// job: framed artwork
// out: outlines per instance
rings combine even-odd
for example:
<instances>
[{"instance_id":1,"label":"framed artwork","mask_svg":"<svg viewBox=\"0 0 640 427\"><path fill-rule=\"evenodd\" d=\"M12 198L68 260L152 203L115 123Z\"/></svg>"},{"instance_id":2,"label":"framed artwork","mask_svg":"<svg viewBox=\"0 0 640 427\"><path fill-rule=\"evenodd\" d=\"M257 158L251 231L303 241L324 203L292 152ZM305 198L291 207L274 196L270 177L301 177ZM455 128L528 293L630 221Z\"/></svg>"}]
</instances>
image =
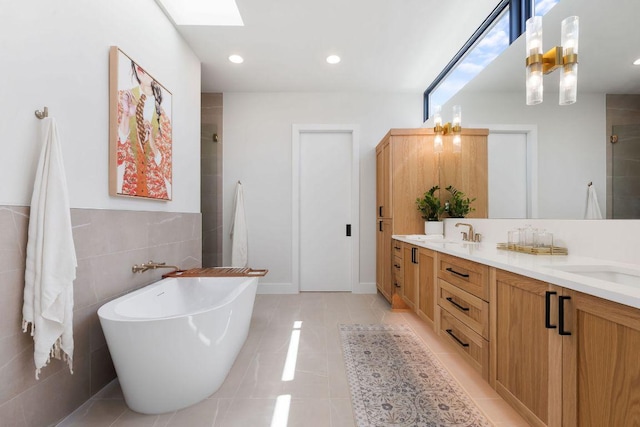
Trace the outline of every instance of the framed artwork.
<instances>
[{"instance_id":1,"label":"framed artwork","mask_svg":"<svg viewBox=\"0 0 640 427\"><path fill-rule=\"evenodd\" d=\"M150 73L117 47L113 45L110 49L109 68L110 116L109 136L110 142L109 180L109 191L111 196L126 196L168 201L172 199L172 94L154 78Z\"/></svg>"}]
</instances>

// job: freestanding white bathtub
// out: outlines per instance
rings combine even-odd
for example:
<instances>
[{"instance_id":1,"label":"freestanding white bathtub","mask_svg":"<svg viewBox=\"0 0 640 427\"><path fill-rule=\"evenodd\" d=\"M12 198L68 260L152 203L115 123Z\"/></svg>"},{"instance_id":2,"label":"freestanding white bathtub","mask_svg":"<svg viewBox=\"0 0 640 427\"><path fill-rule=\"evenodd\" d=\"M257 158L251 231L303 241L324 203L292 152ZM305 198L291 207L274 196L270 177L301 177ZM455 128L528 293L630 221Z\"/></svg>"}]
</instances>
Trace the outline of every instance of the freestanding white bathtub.
<instances>
[{"instance_id":1,"label":"freestanding white bathtub","mask_svg":"<svg viewBox=\"0 0 640 427\"><path fill-rule=\"evenodd\" d=\"M167 278L111 301L99 308L98 314L127 405L134 411L147 414L165 413L186 407L205 399L220 387L245 341L248 333L258 281L257 277L205 277L201 278Z\"/></svg>"}]
</instances>

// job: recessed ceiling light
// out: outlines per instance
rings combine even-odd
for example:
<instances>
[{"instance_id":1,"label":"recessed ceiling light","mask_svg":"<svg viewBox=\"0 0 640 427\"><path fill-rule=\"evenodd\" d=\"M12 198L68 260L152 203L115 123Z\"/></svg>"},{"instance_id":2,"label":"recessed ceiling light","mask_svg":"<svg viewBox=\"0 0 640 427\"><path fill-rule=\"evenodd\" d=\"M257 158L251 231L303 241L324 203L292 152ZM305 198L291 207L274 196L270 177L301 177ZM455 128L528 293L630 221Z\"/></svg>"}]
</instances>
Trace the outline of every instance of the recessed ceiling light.
<instances>
[{"instance_id":1,"label":"recessed ceiling light","mask_svg":"<svg viewBox=\"0 0 640 427\"><path fill-rule=\"evenodd\" d=\"M640 58L636 59L633 63L635 65L640 65Z\"/></svg>"},{"instance_id":2,"label":"recessed ceiling light","mask_svg":"<svg viewBox=\"0 0 640 427\"><path fill-rule=\"evenodd\" d=\"M232 62L238 64L243 63L244 59L240 55L232 54L234 55L230 55L228 59Z\"/></svg>"},{"instance_id":3,"label":"recessed ceiling light","mask_svg":"<svg viewBox=\"0 0 640 427\"><path fill-rule=\"evenodd\" d=\"M243 22L236 4L235 0L218 0L214 1L206 0L190 0L188 3L183 0L156 0L164 11L173 20L176 25L201 25L224 26L244 26Z\"/></svg>"},{"instance_id":4,"label":"recessed ceiling light","mask_svg":"<svg viewBox=\"0 0 640 427\"><path fill-rule=\"evenodd\" d=\"M338 56L336 55L331 55L327 57L326 60L329 64L336 64L340 62L341 60L342 59Z\"/></svg>"}]
</instances>

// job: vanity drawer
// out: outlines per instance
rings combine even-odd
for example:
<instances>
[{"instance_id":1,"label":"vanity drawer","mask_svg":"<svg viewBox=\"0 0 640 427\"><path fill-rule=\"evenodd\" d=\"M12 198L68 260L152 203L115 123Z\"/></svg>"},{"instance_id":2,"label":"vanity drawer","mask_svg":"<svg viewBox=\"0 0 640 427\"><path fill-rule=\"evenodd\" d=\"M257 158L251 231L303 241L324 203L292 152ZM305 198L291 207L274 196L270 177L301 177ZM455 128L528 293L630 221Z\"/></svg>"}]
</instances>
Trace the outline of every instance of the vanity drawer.
<instances>
[{"instance_id":1,"label":"vanity drawer","mask_svg":"<svg viewBox=\"0 0 640 427\"><path fill-rule=\"evenodd\" d=\"M400 257L394 256L392 260L392 277L397 278L401 281L404 275L403 270L403 262L402 257Z\"/></svg>"},{"instance_id":2,"label":"vanity drawer","mask_svg":"<svg viewBox=\"0 0 640 427\"><path fill-rule=\"evenodd\" d=\"M441 279L438 279L438 304L451 315L485 339L489 340L489 304L481 299L457 287L452 285Z\"/></svg>"},{"instance_id":3,"label":"vanity drawer","mask_svg":"<svg viewBox=\"0 0 640 427\"><path fill-rule=\"evenodd\" d=\"M401 242L397 240L393 240L392 245L392 256L401 258L402 260L402 242Z\"/></svg>"},{"instance_id":4,"label":"vanity drawer","mask_svg":"<svg viewBox=\"0 0 640 427\"><path fill-rule=\"evenodd\" d=\"M485 301L489 301L489 267L475 262L444 254L439 254L438 259L438 278L456 286Z\"/></svg>"},{"instance_id":5,"label":"vanity drawer","mask_svg":"<svg viewBox=\"0 0 640 427\"><path fill-rule=\"evenodd\" d=\"M443 337L452 344L471 366L481 374L484 379L488 381L489 377L489 342L476 333L454 317L447 311L443 309L439 309L439 320L440 328L439 335Z\"/></svg>"}]
</instances>

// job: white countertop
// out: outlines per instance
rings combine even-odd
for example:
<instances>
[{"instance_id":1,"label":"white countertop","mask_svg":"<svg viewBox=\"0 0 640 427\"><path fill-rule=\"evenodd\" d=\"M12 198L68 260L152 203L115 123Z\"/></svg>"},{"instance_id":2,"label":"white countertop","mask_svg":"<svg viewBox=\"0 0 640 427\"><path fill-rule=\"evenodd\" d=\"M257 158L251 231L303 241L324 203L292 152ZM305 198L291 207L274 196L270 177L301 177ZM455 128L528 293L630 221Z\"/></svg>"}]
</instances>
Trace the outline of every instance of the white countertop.
<instances>
[{"instance_id":1,"label":"white countertop","mask_svg":"<svg viewBox=\"0 0 640 427\"><path fill-rule=\"evenodd\" d=\"M500 269L595 296L637 308L640 308L640 278L637 284L622 284L561 270L565 266L579 266L587 270L596 270L600 267L607 267L628 273L630 279L635 280L634 276L640 276L640 266L633 264L627 264L587 257L567 255L535 255L496 249L496 242L468 243L451 239L439 240L429 240L424 236L415 236L393 235L393 239L476 262Z\"/></svg>"}]
</instances>

